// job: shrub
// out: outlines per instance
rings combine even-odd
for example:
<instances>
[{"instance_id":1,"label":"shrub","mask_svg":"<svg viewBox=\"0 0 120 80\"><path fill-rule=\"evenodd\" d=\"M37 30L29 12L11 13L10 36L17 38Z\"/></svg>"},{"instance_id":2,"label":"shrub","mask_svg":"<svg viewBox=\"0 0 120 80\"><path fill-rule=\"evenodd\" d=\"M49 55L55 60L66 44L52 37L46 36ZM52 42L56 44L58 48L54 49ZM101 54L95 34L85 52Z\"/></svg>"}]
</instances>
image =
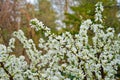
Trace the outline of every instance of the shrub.
<instances>
[{"instance_id":1,"label":"shrub","mask_svg":"<svg viewBox=\"0 0 120 80\"><path fill-rule=\"evenodd\" d=\"M82 23L78 34L73 35L69 32L62 33L61 35L56 35L53 33L51 33L51 31L48 27L44 26L42 22L40 22L36 19L31 20L30 24L32 28L35 28L36 32L40 30L44 31L44 35L46 39L41 38L40 37L38 47L39 45L39 51L38 49L34 43L32 39L28 39L24 36L24 32L22 30L14 31L13 36L17 37L23 45L30 60L30 64L29 64L25 61L25 57L23 56L16 57L15 55L11 55L10 53L12 52L12 48L15 48L14 44L15 40L15 38L10 39L8 47L2 44L0 44L0 80L115 80L117 77L115 75L117 72L118 66L120 63L120 53L119 55L120 49L120 41L119 39L120 35L118 35L118 37L114 36L114 32L115 32L113 28L109 28L105 31L103 30L104 26L102 24L102 16L101 14L103 10L102 2L98 2L96 5L96 10L95 21L93 22L89 19L83 22ZM87 34L88 30L89 30L93 31L94 35L92 38L92 44L89 44L89 37Z\"/></svg>"}]
</instances>

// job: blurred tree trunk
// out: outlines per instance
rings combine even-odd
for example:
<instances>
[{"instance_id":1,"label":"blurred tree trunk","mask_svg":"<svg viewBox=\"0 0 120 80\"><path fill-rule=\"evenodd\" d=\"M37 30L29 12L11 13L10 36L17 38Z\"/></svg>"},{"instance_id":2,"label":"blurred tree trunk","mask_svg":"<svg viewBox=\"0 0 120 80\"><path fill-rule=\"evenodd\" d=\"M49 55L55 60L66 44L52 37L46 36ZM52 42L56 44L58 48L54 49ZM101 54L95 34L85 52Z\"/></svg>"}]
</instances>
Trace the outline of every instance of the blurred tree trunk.
<instances>
[{"instance_id":1,"label":"blurred tree trunk","mask_svg":"<svg viewBox=\"0 0 120 80\"><path fill-rule=\"evenodd\" d=\"M69 0L65 0L64 12L67 13L68 11L69 4Z\"/></svg>"},{"instance_id":2,"label":"blurred tree trunk","mask_svg":"<svg viewBox=\"0 0 120 80\"><path fill-rule=\"evenodd\" d=\"M19 10L21 6L20 7L19 1L15 0L14 1L10 0L1 0L0 3L0 27L2 32L1 33L3 37L4 41L4 42L7 46L9 38L11 37L11 33L14 31L19 29L20 27L20 14Z\"/></svg>"}]
</instances>

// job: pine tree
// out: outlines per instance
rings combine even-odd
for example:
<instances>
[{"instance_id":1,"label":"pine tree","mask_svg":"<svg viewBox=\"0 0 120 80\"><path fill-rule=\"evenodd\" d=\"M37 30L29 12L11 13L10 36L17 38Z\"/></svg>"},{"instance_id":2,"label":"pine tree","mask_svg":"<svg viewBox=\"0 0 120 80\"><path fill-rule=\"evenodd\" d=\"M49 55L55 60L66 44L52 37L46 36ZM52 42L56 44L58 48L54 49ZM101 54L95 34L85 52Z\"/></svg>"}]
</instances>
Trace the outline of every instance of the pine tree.
<instances>
[{"instance_id":1,"label":"pine tree","mask_svg":"<svg viewBox=\"0 0 120 80\"><path fill-rule=\"evenodd\" d=\"M63 22L66 24L67 28L67 30L71 30L72 33L77 33L79 29L79 27L82 21L87 19L89 18L94 21L94 16L92 16L96 13L94 12L95 6L95 4L99 1L101 1L102 2L104 6L103 17L104 21L103 21L104 23L102 24L107 23L104 25L108 25L110 27L114 27L117 31L117 33L120 29L119 26L120 24L117 17L116 16L118 9L117 5L117 1L115 0L110 0L112 1L108 0L88 0L90 1L86 0L80 0L79 3L79 5L77 6L72 6L71 9L73 11L72 15L71 13L65 13L66 18L65 19Z\"/></svg>"}]
</instances>

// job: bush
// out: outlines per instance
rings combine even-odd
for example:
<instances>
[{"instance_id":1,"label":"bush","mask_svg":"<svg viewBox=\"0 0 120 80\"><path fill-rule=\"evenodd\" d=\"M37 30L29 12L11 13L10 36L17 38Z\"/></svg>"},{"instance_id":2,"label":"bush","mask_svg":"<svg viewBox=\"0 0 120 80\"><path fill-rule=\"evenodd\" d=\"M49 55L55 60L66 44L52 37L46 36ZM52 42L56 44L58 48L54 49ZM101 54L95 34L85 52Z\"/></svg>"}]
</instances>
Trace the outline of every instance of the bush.
<instances>
[{"instance_id":1,"label":"bush","mask_svg":"<svg viewBox=\"0 0 120 80\"><path fill-rule=\"evenodd\" d=\"M13 36L17 37L23 45L30 60L30 61L29 65L25 60L25 58L26 57L22 56L17 57L14 55L9 54L12 52L12 48L15 48L14 44L15 40L15 38L10 39L8 47L2 44L0 44L0 80L115 80L117 77L114 75L117 74L118 65L120 64L120 41L119 39L120 35L118 35L118 37L114 36L114 32L115 32L113 28L109 28L105 31L103 30L104 26L102 24L102 16L101 14L103 10L102 4L103 3L99 2L96 5L96 9L95 22L93 22L89 19L83 22L82 23L78 34L73 35L69 32L62 33L61 35L56 35L53 33L51 33L51 30L36 19L31 20L31 27L36 29L34 30L38 31L40 30L44 31L44 35L46 39L41 38L40 37L38 47L39 45L39 51L38 49L34 43L32 39L27 39L24 35L23 31L19 30L13 33ZM94 36L90 39L92 39L92 44L89 44L89 37L87 34L88 29L94 32Z\"/></svg>"}]
</instances>

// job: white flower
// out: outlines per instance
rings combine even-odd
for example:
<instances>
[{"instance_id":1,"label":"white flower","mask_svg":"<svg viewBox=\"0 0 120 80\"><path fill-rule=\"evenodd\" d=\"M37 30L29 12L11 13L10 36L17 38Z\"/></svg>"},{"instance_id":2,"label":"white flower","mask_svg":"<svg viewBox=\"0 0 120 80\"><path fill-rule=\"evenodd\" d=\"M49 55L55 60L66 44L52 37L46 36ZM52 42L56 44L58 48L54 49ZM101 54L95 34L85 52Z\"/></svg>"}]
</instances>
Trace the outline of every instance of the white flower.
<instances>
[{"instance_id":1,"label":"white flower","mask_svg":"<svg viewBox=\"0 0 120 80\"><path fill-rule=\"evenodd\" d=\"M2 53L6 53L7 52L6 47L5 45L0 44L0 55Z\"/></svg>"},{"instance_id":2,"label":"white flower","mask_svg":"<svg viewBox=\"0 0 120 80\"><path fill-rule=\"evenodd\" d=\"M118 38L120 38L120 32L118 35Z\"/></svg>"},{"instance_id":3,"label":"white flower","mask_svg":"<svg viewBox=\"0 0 120 80\"><path fill-rule=\"evenodd\" d=\"M93 22L89 19L81 23L80 30L78 34L73 35L69 32L62 33L61 35L57 35L53 34L49 28L43 25L44 24L36 19L31 20L31 27L35 28L35 30L43 30L47 39L40 38L38 46L39 46L40 50L39 51L32 39L27 39L27 37L25 37L24 32L21 30L16 31L13 33L14 37L17 37L19 41L23 44L23 47L25 50L29 60L30 60L28 64L26 61L26 57L22 56L15 57L17 56L10 54L12 52L12 48L15 48L14 44L15 40L15 38L11 38L8 46L6 46L2 44L0 44L0 79L6 80L10 80L10 76L12 76L14 80L65 80L72 80L70 79L77 80L84 80L85 78L89 80L102 80L103 75L101 71L102 67L103 68L103 72L105 72L105 80L115 80L116 78L115 74L117 74L118 65L120 65L120 40L115 37L114 32L115 32L113 28L109 28L105 31L103 30L104 26L100 24L102 21L102 17L101 12L102 14L103 8L102 3L98 2L96 5L96 14L95 16L97 21L101 22L99 24ZM94 36L89 38L91 38L92 40L90 45L89 43L89 39L88 33L87 33L89 28L94 32Z\"/></svg>"},{"instance_id":4,"label":"white flower","mask_svg":"<svg viewBox=\"0 0 120 80\"><path fill-rule=\"evenodd\" d=\"M102 2L99 2L95 5L96 7L95 13L96 11L95 17L95 21L98 21L103 22L102 19L102 14L100 13L102 13L104 9L103 10Z\"/></svg>"}]
</instances>

